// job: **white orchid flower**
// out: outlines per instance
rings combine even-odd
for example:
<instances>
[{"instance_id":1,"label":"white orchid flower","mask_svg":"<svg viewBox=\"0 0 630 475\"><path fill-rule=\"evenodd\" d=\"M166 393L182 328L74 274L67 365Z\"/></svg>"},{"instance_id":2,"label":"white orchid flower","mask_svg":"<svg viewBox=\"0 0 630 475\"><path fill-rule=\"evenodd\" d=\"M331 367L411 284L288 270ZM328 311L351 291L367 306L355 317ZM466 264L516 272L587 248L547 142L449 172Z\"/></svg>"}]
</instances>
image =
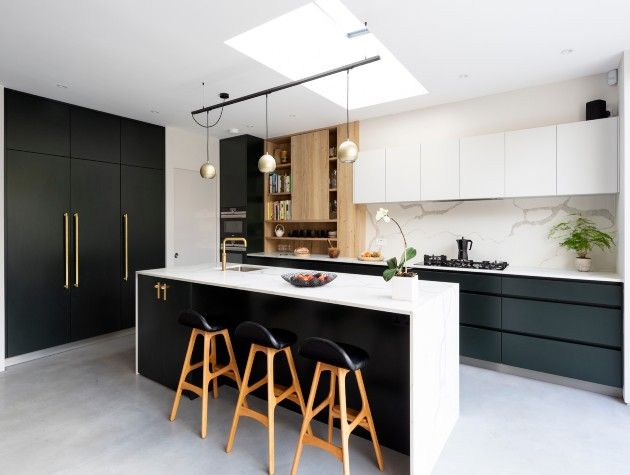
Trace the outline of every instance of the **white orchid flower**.
<instances>
[{"instance_id":1,"label":"white orchid flower","mask_svg":"<svg viewBox=\"0 0 630 475\"><path fill-rule=\"evenodd\" d=\"M391 219L388 215L388 209L383 208L379 208L376 214L376 221L378 222L382 220L383 222L388 223L392 220Z\"/></svg>"}]
</instances>

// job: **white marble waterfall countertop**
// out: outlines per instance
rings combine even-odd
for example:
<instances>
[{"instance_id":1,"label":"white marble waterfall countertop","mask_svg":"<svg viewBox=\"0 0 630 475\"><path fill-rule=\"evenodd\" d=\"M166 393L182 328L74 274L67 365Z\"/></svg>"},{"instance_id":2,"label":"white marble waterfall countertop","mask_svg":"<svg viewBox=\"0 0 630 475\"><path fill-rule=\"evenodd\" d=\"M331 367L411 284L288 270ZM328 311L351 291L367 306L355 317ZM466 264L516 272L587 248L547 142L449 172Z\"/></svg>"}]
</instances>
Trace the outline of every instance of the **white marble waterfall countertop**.
<instances>
[{"instance_id":1,"label":"white marble waterfall countertop","mask_svg":"<svg viewBox=\"0 0 630 475\"><path fill-rule=\"evenodd\" d=\"M416 269L422 269L438 271L457 272L473 272L502 275L515 276L525 276L546 278L610 282L622 282L622 278L619 274L612 272L580 272L576 270L556 269L530 267L508 266L504 271L462 268L453 268L434 266L428 266L422 265L416 257L410 267ZM268 253L261 252L257 253L248 253L248 256L257 257L265 257L270 258L323 261L333 263L343 263L367 265L375 265L384 266L386 262L361 261L356 258L344 257L340 257L332 259L326 255L318 254L314 254L307 257L298 257L288 253L266 252Z\"/></svg>"},{"instance_id":2,"label":"white marble waterfall countertop","mask_svg":"<svg viewBox=\"0 0 630 475\"><path fill-rule=\"evenodd\" d=\"M136 272L140 274L159 278L177 280L206 285L216 286L335 304L344 305L373 310L411 315L415 309L433 299L458 287L458 284L438 282L419 281L419 296L417 301L413 302L393 300L391 296L391 283L386 282L379 276L370 276L354 274L338 273L335 280L322 287L310 288L297 288L280 278L282 274L298 272L298 269L262 266L246 266L260 269L253 272L221 271L220 265L202 265L156 269ZM227 267L238 267L229 263Z\"/></svg>"}]
</instances>

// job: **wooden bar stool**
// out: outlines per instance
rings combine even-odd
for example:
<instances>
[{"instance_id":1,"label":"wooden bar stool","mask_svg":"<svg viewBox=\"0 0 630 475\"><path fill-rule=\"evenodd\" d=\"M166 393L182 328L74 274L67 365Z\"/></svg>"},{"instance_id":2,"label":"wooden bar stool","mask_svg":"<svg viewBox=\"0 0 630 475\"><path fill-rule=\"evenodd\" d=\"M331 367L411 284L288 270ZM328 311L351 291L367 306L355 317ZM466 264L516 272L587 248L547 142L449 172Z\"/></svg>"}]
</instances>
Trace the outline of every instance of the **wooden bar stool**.
<instances>
[{"instance_id":1,"label":"wooden bar stool","mask_svg":"<svg viewBox=\"0 0 630 475\"><path fill-rule=\"evenodd\" d=\"M182 325L192 328L188 346L169 420L175 421L183 389L190 391L202 397L201 438L207 438L207 409L209 385L212 381L213 387L213 398L218 398L218 376L225 376L235 381L240 390L241 382L231 341L226 327L216 322L210 322L199 313L193 310L186 310L179 315L178 322ZM229 356L229 362L225 365L217 364L216 336L223 336ZM203 337L203 360L197 363L192 364L191 360L195 342L198 336ZM197 368L202 368L202 387L196 386L186 381L188 374Z\"/></svg>"},{"instance_id":2,"label":"wooden bar stool","mask_svg":"<svg viewBox=\"0 0 630 475\"><path fill-rule=\"evenodd\" d=\"M305 414L305 405L290 347L298 339L294 333L283 329L267 328L255 322L248 321L240 324L235 331L235 336L238 340L247 342L251 344L244 375L243 383L240 390L231 428L226 447L226 452L231 453L240 416L250 417L259 422L268 428L268 474L273 475L275 469L274 456L274 418L275 408L281 401L288 399L299 406L303 415ZM287 388L274 383L274 357L281 352L285 354L292 378L292 384ZM246 403L246 398L250 393L267 384L267 416L249 408ZM255 383L249 386L249 381L254 360L257 353L263 353L266 357L267 375Z\"/></svg>"},{"instance_id":3,"label":"wooden bar stool","mask_svg":"<svg viewBox=\"0 0 630 475\"><path fill-rule=\"evenodd\" d=\"M350 433L359 425L370 432L374 448L378 469L384 470L382 455L370 409L361 371L367 364L369 357L367 353L362 349L352 345L334 342L323 338L312 337L305 340L299 350L300 355L317 362L307 405L306 412L299 437L291 474L296 475L304 443L309 444L329 452L342 462L344 475L350 475L348 446ZM346 403L346 376L351 370L355 375L362 403L362 408L358 411L347 408ZM317 437L309 432L308 428L313 418L327 406L329 411L327 440ZM330 387L328 396L314 409L314 400L322 372L330 372ZM341 433L341 447L333 444L333 423L335 418L340 419ZM339 405L335 405L335 384L336 380L338 385Z\"/></svg>"}]
</instances>

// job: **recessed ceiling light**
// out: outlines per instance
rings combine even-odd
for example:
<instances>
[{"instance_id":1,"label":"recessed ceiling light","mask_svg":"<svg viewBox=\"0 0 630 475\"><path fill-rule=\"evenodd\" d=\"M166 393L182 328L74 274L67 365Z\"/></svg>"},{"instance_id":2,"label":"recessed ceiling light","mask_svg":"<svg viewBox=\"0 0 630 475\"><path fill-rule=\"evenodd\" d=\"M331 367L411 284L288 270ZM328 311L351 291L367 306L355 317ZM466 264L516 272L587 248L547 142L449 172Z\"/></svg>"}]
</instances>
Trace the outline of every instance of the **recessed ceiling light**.
<instances>
[{"instance_id":1,"label":"recessed ceiling light","mask_svg":"<svg viewBox=\"0 0 630 475\"><path fill-rule=\"evenodd\" d=\"M459 77L459 79L468 79L469 77L469 75L467 74L461 74L457 77Z\"/></svg>"},{"instance_id":2,"label":"recessed ceiling light","mask_svg":"<svg viewBox=\"0 0 630 475\"><path fill-rule=\"evenodd\" d=\"M573 53L574 51L575 50L568 48L570 49L564 49L559 53L563 55L568 55Z\"/></svg>"},{"instance_id":3,"label":"recessed ceiling light","mask_svg":"<svg viewBox=\"0 0 630 475\"><path fill-rule=\"evenodd\" d=\"M150 112L154 114L159 114L159 111L155 110L151 110Z\"/></svg>"},{"instance_id":4,"label":"recessed ceiling light","mask_svg":"<svg viewBox=\"0 0 630 475\"><path fill-rule=\"evenodd\" d=\"M58 86L56 87L63 89L67 89L68 87L69 86L59 83L55 85Z\"/></svg>"},{"instance_id":5,"label":"recessed ceiling light","mask_svg":"<svg viewBox=\"0 0 630 475\"><path fill-rule=\"evenodd\" d=\"M232 128L228 129L228 131L230 134L237 134L241 131L237 128Z\"/></svg>"},{"instance_id":6,"label":"recessed ceiling light","mask_svg":"<svg viewBox=\"0 0 630 475\"><path fill-rule=\"evenodd\" d=\"M294 114L289 114L290 119L291 118L295 118L297 116Z\"/></svg>"},{"instance_id":7,"label":"recessed ceiling light","mask_svg":"<svg viewBox=\"0 0 630 475\"><path fill-rule=\"evenodd\" d=\"M350 86L349 109L355 109L416 96L428 93L419 82L370 31L350 39L346 35L366 27L340 0L316 0L234 37L224 42L229 46L289 78L295 80L361 60L379 54L381 60L353 70L350 75ZM346 107L346 73L329 76L303 85L341 107Z\"/></svg>"}]
</instances>

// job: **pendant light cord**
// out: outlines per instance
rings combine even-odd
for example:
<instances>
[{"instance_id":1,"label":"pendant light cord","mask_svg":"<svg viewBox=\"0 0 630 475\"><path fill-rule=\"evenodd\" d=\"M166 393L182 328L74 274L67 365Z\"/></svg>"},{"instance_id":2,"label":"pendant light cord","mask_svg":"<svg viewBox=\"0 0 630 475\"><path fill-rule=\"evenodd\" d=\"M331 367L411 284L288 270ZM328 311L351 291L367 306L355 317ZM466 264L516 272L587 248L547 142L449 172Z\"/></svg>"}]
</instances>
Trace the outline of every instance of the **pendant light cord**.
<instances>
[{"instance_id":1,"label":"pendant light cord","mask_svg":"<svg viewBox=\"0 0 630 475\"><path fill-rule=\"evenodd\" d=\"M347 92L346 103L347 123L347 138L349 141L349 74L350 70L348 68L347 73Z\"/></svg>"},{"instance_id":2,"label":"pendant light cord","mask_svg":"<svg viewBox=\"0 0 630 475\"><path fill-rule=\"evenodd\" d=\"M193 114L192 116L193 120L200 126L205 128L208 129L213 127L217 125L221 119L224 107L221 107L219 116L215 122L211 125L209 125L209 111L205 112L207 116L206 125L203 124L198 121L197 120ZM205 107L205 82L202 82L202 100L203 106L201 107ZM223 102L227 101L223 98Z\"/></svg>"},{"instance_id":3,"label":"pendant light cord","mask_svg":"<svg viewBox=\"0 0 630 475\"><path fill-rule=\"evenodd\" d=\"M266 126L266 140L268 143L268 94L266 94L265 97L265 104L266 118L265 116L266 122L265 120Z\"/></svg>"}]
</instances>

